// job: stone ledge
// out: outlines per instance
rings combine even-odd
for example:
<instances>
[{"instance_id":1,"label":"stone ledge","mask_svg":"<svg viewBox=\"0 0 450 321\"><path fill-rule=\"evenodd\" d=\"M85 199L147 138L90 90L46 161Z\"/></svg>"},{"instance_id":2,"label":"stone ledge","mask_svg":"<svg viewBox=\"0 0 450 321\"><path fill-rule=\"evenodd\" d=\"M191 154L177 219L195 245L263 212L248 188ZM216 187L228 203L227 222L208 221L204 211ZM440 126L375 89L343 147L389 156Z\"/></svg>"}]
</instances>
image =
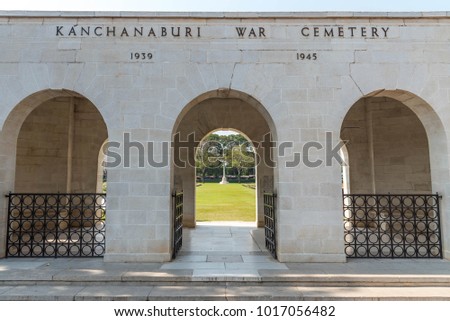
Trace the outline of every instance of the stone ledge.
<instances>
[{"instance_id":1,"label":"stone ledge","mask_svg":"<svg viewBox=\"0 0 450 321\"><path fill-rule=\"evenodd\" d=\"M105 11L0 11L0 17L31 18L55 18L59 17L64 18L82 18L86 17L99 18L165 18L169 19L174 18L211 19L274 19L307 18L381 18L402 18L406 19L411 18L446 18L450 17L450 12L446 11L414 12L358 12L344 11L340 12L336 11L324 12L157 12Z\"/></svg>"},{"instance_id":2,"label":"stone ledge","mask_svg":"<svg viewBox=\"0 0 450 321\"><path fill-rule=\"evenodd\" d=\"M33 286L23 286L16 286L11 289L0 294L0 300L5 301L13 300L14 301L28 301L32 300L47 301L72 301L75 297L83 288L82 286L51 286L46 285L42 286L37 285Z\"/></svg>"},{"instance_id":3,"label":"stone ledge","mask_svg":"<svg viewBox=\"0 0 450 321\"><path fill-rule=\"evenodd\" d=\"M33 270L29 271L19 270L8 270L6 271L0 271L0 281L4 282L11 281L51 281L53 278L53 273L48 271L40 270Z\"/></svg>"},{"instance_id":4,"label":"stone ledge","mask_svg":"<svg viewBox=\"0 0 450 321\"><path fill-rule=\"evenodd\" d=\"M118 286L88 286L76 294L74 300L77 301L91 301L95 300L114 301L145 301L149 296L154 286L124 286L120 285Z\"/></svg>"},{"instance_id":5,"label":"stone ledge","mask_svg":"<svg viewBox=\"0 0 450 321\"><path fill-rule=\"evenodd\" d=\"M165 301L182 300L206 300L210 301L215 300L226 300L226 286L160 286L155 286L150 293L148 300L153 301L161 300Z\"/></svg>"},{"instance_id":6,"label":"stone ledge","mask_svg":"<svg viewBox=\"0 0 450 321\"><path fill-rule=\"evenodd\" d=\"M192 269L186 269L184 270L148 271L131 271L124 273L122 277L122 281L126 282L130 281L135 282L135 281L142 282L166 282L164 281L174 282L191 281L192 277Z\"/></svg>"},{"instance_id":7,"label":"stone ledge","mask_svg":"<svg viewBox=\"0 0 450 321\"><path fill-rule=\"evenodd\" d=\"M265 300L263 301L274 300L281 301L302 300L303 295L300 290L297 286L266 286L227 286L227 300Z\"/></svg>"},{"instance_id":8,"label":"stone ledge","mask_svg":"<svg viewBox=\"0 0 450 321\"><path fill-rule=\"evenodd\" d=\"M282 253L278 253L277 255L279 262L286 263L292 262L299 263L345 263L347 260L345 254L320 254L316 253L296 254Z\"/></svg>"},{"instance_id":9,"label":"stone ledge","mask_svg":"<svg viewBox=\"0 0 450 321\"><path fill-rule=\"evenodd\" d=\"M225 285L203 286L142 286L138 285L128 286L42 286L37 285L33 286L20 286L12 287L0 292L0 301L59 300L69 301L88 300L92 301L107 300L159 301L200 300L247 300L257 301L281 300L286 301L291 300L304 301L323 300L340 301L367 300L390 300L450 301L450 287L411 287L405 288L397 286L383 287L373 287L367 286L349 287L341 286L337 287L327 286L323 287L311 286L261 286L257 285L249 286L229 286Z\"/></svg>"},{"instance_id":10,"label":"stone ledge","mask_svg":"<svg viewBox=\"0 0 450 321\"><path fill-rule=\"evenodd\" d=\"M450 285L450 277L446 276L432 275L396 275L382 274L378 275L360 274L314 274L302 273L302 271L282 271L260 270L261 278L262 282L271 282L297 284L313 284L317 286L364 286L364 285L377 287L390 286L399 286L403 287L420 286L425 286L446 287Z\"/></svg>"},{"instance_id":11,"label":"stone ledge","mask_svg":"<svg viewBox=\"0 0 450 321\"><path fill-rule=\"evenodd\" d=\"M151 254L145 253L107 253L104 257L104 262L111 263L152 263L171 262L171 254L157 253Z\"/></svg>"},{"instance_id":12,"label":"stone ledge","mask_svg":"<svg viewBox=\"0 0 450 321\"><path fill-rule=\"evenodd\" d=\"M53 276L53 281L76 282L111 282L115 281L118 282L122 280L123 271L119 270L112 270L90 269L69 269L58 273Z\"/></svg>"}]
</instances>

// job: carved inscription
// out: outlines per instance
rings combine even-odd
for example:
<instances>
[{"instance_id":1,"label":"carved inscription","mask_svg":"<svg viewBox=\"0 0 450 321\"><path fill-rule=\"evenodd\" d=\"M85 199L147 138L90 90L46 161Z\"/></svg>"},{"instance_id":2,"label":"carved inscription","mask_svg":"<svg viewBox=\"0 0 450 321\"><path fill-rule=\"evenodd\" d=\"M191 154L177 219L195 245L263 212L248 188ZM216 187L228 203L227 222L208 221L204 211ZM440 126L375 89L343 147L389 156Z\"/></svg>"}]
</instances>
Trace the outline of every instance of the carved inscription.
<instances>
[{"instance_id":1,"label":"carved inscription","mask_svg":"<svg viewBox=\"0 0 450 321\"><path fill-rule=\"evenodd\" d=\"M249 28L250 27L236 27L236 31L239 38L265 38L266 36L266 32L264 27L256 27L258 28L253 27Z\"/></svg>"},{"instance_id":2,"label":"carved inscription","mask_svg":"<svg viewBox=\"0 0 450 321\"><path fill-rule=\"evenodd\" d=\"M390 27L364 26L305 26L301 28L300 33L303 38L319 38L317 37L326 38L388 38L388 34L390 30Z\"/></svg>"},{"instance_id":3,"label":"carved inscription","mask_svg":"<svg viewBox=\"0 0 450 321\"><path fill-rule=\"evenodd\" d=\"M135 38L139 37L162 38L201 38L201 27L173 26L148 27L140 26L125 27L109 26L92 26L74 25L72 26L56 26L56 36L61 37L116 37L127 38L131 37Z\"/></svg>"}]
</instances>

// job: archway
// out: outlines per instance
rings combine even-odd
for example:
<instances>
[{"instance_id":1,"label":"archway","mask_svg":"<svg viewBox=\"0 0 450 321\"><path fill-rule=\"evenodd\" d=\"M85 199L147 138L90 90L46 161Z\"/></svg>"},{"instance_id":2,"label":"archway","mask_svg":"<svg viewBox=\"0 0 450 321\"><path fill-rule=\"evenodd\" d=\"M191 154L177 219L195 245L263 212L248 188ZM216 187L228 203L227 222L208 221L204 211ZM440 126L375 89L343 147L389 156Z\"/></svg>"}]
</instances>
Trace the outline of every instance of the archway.
<instances>
[{"instance_id":1,"label":"archway","mask_svg":"<svg viewBox=\"0 0 450 321\"><path fill-rule=\"evenodd\" d=\"M256 175L254 146L245 134L233 129L217 129L203 137L196 150L196 222L253 222L256 228L256 183L255 179Z\"/></svg>"},{"instance_id":2,"label":"archway","mask_svg":"<svg viewBox=\"0 0 450 321\"><path fill-rule=\"evenodd\" d=\"M413 94L401 90L375 92L360 99L349 110L342 124L341 139L346 142L349 166L349 194L344 194L346 255L350 257L442 257L440 222L439 207L439 197L435 193L443 193L444 183L437 173L442 173L446 158L446 147L438 148L445 138L442 124L431 106Z\"/></svg>"},{"instance_id":3,"label":"archway","mask_svg":"<svg viewBox=\"0 0 450 321\"><path fill-rule=\"evenodd\" d=\"M195 211L195 148L201 139L209 133L219 128L232 128L243 133L253 142L258 160L257 164L256 193L257 203L256 207L257 217L256 221L258 227L264 227L264 193L272 193L276 190L275 171L272 163L273 159L272 150L268 146L276 137L273 121L263 106L253 98L241 92L225 89L206 93L194 100L183 109L176 122L173 131L174 141L182 142L183 148L175 148L173 154L172 171L172 190L182 190L183 194L184 226L194 228L196 224Z\"/></svg>"},{"instance_id":4,"label":"archway","mask_svg":"<svg viewBox=\"0 0 450 321\"><path fill-rule=\"evenodd\" d=\"M431 193L431 182L430 161L427 135L424 127L418 117L404 104L394 99L386 97L365 97L354 104L347 114L342 126L341 137L347 144L348 154L352 164L349 176L352 193Z\"/></svg>"},{"instance_id":5,"label":"archway","mask_svg":"<svg viewBox=\"0 0 450 321\"><path fill-rule=\"evenodd\" d=\"M27 97L12 110L4 124L1 138L2 153L9 166L2 169L3 175L2 187L4 191L13 191L9 196L9 209L1 219L6 221L9 215L9 222L3 233L7 234L6 256L101 256L104 252L104 195L97 194L98 152L108 135L106 125L99 111L88 99L74 92L66 90L46 90Z\"/></svg>"}]
</instances>

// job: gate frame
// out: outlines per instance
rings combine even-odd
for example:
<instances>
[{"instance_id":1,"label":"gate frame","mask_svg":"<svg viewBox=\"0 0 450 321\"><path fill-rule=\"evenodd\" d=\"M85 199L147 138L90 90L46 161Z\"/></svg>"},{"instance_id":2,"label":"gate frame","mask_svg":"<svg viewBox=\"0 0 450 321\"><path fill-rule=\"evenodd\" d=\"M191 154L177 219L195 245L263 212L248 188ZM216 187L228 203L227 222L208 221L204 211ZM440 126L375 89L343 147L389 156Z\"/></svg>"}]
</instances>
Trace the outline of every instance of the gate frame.
<instances>
[{"instance_id":1,"label":"gate frame","mask_svg":"<svg viewBox=\"0 0 450 321\"><path fill-rule=\"evenodd\" d=\"M8 198L8 209L6 249L5 256L10 257L26 258L35 257L52 257L56 258L61 257L79 258L86 257L103 257L106 251L105 238L106 240L105 225L105 221L100 228L96 227L97 220L102 221L97 215L97 210L102 210L102 218L106 213L106 193L16 193L10 192L4 197ZM19 215L23 215L23 210L30 210L31 212L29 219L31 225L31 229L25 232L31 234L29 255L22 255L21 250L21 243L19 234L17 255L10 255L10 247L15 246L16 242L11 242L11 235L14 233L21 233L23 225L22 218L17 217L14 220L11 212L15 210L19 210ZM67 245L67 249L66 253L61 255L58 250L61 246L58 238L62 230L69 240L72 235L70 223L72 222L71 214L73 210L79 210L79 217L74 219L78 219L80 225L75 233L79 239L75 244L79 245L78 253L74 254L71 251L71 246ZM43 222L43 228L38 231L42 238L38 245L42 247L41 254L35 255L33 250L34 236L36 222ZM92 223L91 232L87 232L92 236L89 242L84 241L84 236L86 232L83 232L85 222ZM53 234L55 239L54 244L48 244L46 237L48 233ZM37 210L42 210L42 220L37 220L35 215ZM87 218L83 217L85 210L92 210L91 217ZM57 218L49 220L48 214L51 209ZM54 230L50 230L46 227L48 222L54 222ZM54 254L48 255L46 250L49 246L54 248ZM62 210L67 210L66 216L60 220L60 215ZM15 207L12 202L14 198L19 198L20 201ZM86 198L92 198L92 203L86 205L84 202ZM17 222L19 229L12 229L13 222ZM87 247L86 246L90 247L90 253L85 254L83 250ZM24 204L26 198L32 198L30 204ZM36 204L37 198L42 198L43 204ZM98 247L102 248L101 254L95 254ZM97 235L102 235L102 241L96 241ZM80 201L75 205L71 202L76 198ZM54 204L48 204L48 200L54 198ZM100 197L103 201L103 204L96 203ZM61 223L67 223L66 228L61 228ZM61 200L65 198L67 204L62 205Z\"/></svg>"},{"instance_id":2,"label":"gate frame","mask_svg":"<svg viewBox=\"0 0 450 321\"><path fill-rule=\"evenodd\" d=\"M443 259L443 248L440 215L441 217L439 201L443 198L438 193L432 194L343 194L344 248L347 258L393 258ZM418 223L423 223L425 227L426 243L422 244L418 242L419 231L417 227ZM356 232L356 222L366 223L365 232ZM414 242L406 242L405 238L408 234L414 236ZM402 243L395 242L394 238L397 233L402 237ZM365 234L365 241L358 243L357 236ZM394 211L399 211L401 217L394 220L393 215ZM401 230L393 232L394 226L397 223L401 225ZM358 249L362 247L367 251L364 255L358 254ZM369 223L375 224L375 231L369 232ZM411 223L414 229L409 231L405 228L407 223ZM417 214L421 210L425 218L418 220ZM390 254L383 254L383 247L389 247ZM426 253L421 256L418 250L422 247L426 249ZM357 199L363 199L363 204L359 206L355 203ZM386 211L387 215L384 219L380 218L382 210ZM405 211L411 211L412 218L405 217ZM374 242L369 240L371 235L375 235L378 241ZM429 214L430 210L436 213L434 218L430 219ZM430 242L431 235L437 236L436 242ZM437 248L438 254L434 256L431 252L433 248ZM423 200L423 206L418 206L416 202L419 199ZM402 250L402 254L396 254L395 249L400 247ZM389 238L388 242L381 242L383 235ZM354 238L351 242L345 239L348 234ZM414 254L409 254L407 251L411 246L414 250ZM363 211L363 217L357 217L357 211ZM347 248L353 248L353 253L347 255ZM371 248L377 248L377 254L371 254ZM437 226L432 230L429 229L431 222ZM411 205L405 205L404 203L408 198L411 202ZM375 217L370 217L370 211L375 211ZM392 205L395 199L399 201L399 205ZM375 202L372 206L367 202L371 199ZM381 204L381 199L385 199L388 204ZM345 213L351 211L351 216L347 217ZM345 204L347 199L351 199L351 203ZM430 199L434 200L434 204L429 204ZM381 225L387 224L387 228Z\"/></svg>"},{"instance_id":3,"label":"gate frame","mask_svg":"<svg viewBox=\"0 0 450 321\"><path fill-rule=\"evenodd\" d=\"M263 196L264 200L264 219L265 241L265 246L274 259L277 259L276 224L276 205L277 193L272 193L264 192Z\"/></svg>"},{"instance_id":4,"label":"gate frame","mask_svg":"<svg viewBox=\"0 0 450 321\"><path fill-rule=\"evenodd\" d=\"M173 248L172 259L175 259L182 247L183 241L183 201L184 195L182 190L179 192L174 191L172 194L173 206Z\"/></svg>"}]
</instances>

